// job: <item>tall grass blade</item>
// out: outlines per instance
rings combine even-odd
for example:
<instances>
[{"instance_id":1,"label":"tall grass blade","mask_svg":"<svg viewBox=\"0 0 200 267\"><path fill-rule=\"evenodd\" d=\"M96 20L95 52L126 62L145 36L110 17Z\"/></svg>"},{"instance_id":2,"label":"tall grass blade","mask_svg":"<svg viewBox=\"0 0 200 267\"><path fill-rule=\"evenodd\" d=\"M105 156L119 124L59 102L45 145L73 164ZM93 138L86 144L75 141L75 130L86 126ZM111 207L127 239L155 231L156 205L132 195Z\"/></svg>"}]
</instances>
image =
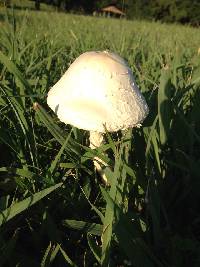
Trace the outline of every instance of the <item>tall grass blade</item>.
<instances>
[{"instance_id":1,"label":"tall grass blade","mask_svg":"<svg viewBox=\"0 0 200 267\"><path fill-rule=\"evenodd\" d=\"M44 255L40 266L42 267L46 267L50 266L50 262L51 252L52 247L51 243L50 243L46 250Z\"/></svg>"},{"instance_id":2,"label":"tall grass blade","mask_svg":"<svg viewBox=\"0 0 200 267\"><path fill-rule=\"evenodd\" d=\"M87 237L89 246L92 252L99 264L101 264L101 248L98 246L94 236L93 236L90 234L88 234Z\"/></svg>"},{"instance_id":3,"label":"tall grass blade","mask_svg":"<svg viewBox=\"0 0 200 267\"><path fill-rule=\"evenodd\" d=\"M71 130L62 146L55 158L52 162L50 167L49 170L49 171L52 175L55 170L57 165L58 165L58 161L59 162L62 155L62 154L66 148L67 145L71 136L72 130Z\"/></svg>"},{"instance_id":4,"label":"tall grass blade","mask_svg":"<svg viewBox=\"0 0 200 267\"><path fill-rule=\"evenodd\" d=\"M71 220L68 219L63 221L63 225L70 228L77 230L79 230L85 232L89 234L100 236L101 236L103 229L103 225L94 223L87 222L83 221Z\"/></svg>"},{"instance_id":5,"label":"tall grass blade","mask_svg":"<svg viewBox=\"0 0 200 267\"><path fill-rule=\"evenodd\" d=\"M172 88L171 81L171 72L169 68L163 68L161 72L160 83L158 91L158 111L159 127L160 141L162 145L165 145L168 139L170 130L170 125L172 112L171 101L171 92Z\"/></svg>"},{"instance_id":6,"label":"tall grass blade","mask_svg":"<svg viewBox=\"0 0 200 267\"><path fill-rule=\"evenodd\" d=\"M11 72L14 76L14 77L18 79L20 82L22 86L22 87L26 88L26 89L30 95L32 95L32 90L29 84L26 79L25 79L23 75L16 65L5 55L0 51L0 62L5 66L6 66L10 73ZM24 89L20 94L24 95ZM33 103L33 98L31 97L30 98L32 101Z\"/></svg>"},{"instance_id":7,"label":"tall grass blade","mask_svg":"<svg viewBox=\"0 0 200 267\"><path fill-rule=\"evenodd\" d=\"M78 266L74 263L72 261L67 254L62 248L63 247L59 246L61 252L67 264L68 262L69 266L76 267Z\"/></svg>"},{"instance_id":8,"label":"tall grass blade","mask_svg":"<svg viewBox=\"0 0 200 267\"><path fill-rule=\"evenodd\" d=\"M37 103L34 103L34 108L36 112L41 120L45 125L51 133L61 145L63 145L66 139L66 134L61 129L58 125L57 126L53 120L44 109L42 106ZM77 144L73 141L71 137L70 136L68 141L70 145L66 149L66 145L65 147L67 152L68 151L70 154L69 150L73 151L76 155L80 155L80 149L79 149ZM75 162L78 159L74 159ZM71 156L72 158L72 155Z\"/></svg>"},{"instance_id":9,"label":"tall grass blade","mask_svg":"<svg viewBox=\"0 0 200 267\"><path fill-rule=\"evenodd\" d=\"M52 192L56 190L58 188L62 186L62 183L59 183L55 185L36 193L32 196L25 199L12 205L8 208L5 210L0 212L0 226L8 221L14 217L30 207Z\"/></svg>"}]
</instances>

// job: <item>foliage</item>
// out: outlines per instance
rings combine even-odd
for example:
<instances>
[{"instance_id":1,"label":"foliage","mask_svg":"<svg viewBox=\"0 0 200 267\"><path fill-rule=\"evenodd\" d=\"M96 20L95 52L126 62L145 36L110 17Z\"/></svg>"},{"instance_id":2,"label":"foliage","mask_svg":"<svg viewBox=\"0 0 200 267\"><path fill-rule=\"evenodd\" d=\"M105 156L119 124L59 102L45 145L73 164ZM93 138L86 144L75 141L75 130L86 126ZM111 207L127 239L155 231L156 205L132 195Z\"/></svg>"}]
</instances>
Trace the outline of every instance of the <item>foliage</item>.
<instances>
[{"instance_id":1,"label":"foliage","mask_svg":"<svg viewBox=\"0 0 200 267\"><path fill-rule=\"evenodd\" d=\"M0 0L0 7L2 6L5 7L3 6L8 7L9 7L11 3L11 1L9 0Z\"/></svg>"},{"instance_id":2,"label":"foliage","mask_svg":"<svg viewBox=\"0 0 200 267\"><path fill-rule=\"evenodd\" d=\"M36 267L41 266L170 266L199 266L200 260L199 172L200 126L199 116L200 108L200 68L198 51L200 40L199 30L186 27L125 20L106 19L62 14L53 13L18 11L11 13L2 13L0 33L0 211L0 266ZM106 136L106 143L94 151L88 148L88 133L59 122L46 105L46 95L49 89L60 77L72 62L79 54L88 50L104 50L109 49L126 58L136 76L136 80L150 107L150 113L140 129ZM92 160L95 156L103 157L109 166L104 170L111 186L105 186L95 172Z\"/></svg>"},{"instance_id":3,"label":"foliage","mask_svg":"<svg viewBox=\"0 0 200 267\"><path fill-rule=\"evenodd\" d=\"M197 0L134 0L136 1L128 0L117 0L113 1L103 0L100 1L86 0L40 0L35 0L36 8L38 3L42 2L55 5L59 8L64 10L85 13L91 13L96 10L99 10L103 7L110 5L114 5L126 12L127 18L132 19L138 19L159 20L163 22L176 22L184 24L189 23L195 26L198 26L200 22L200 2Z\"/></svg>"},{"instance_id":4,"label":"foliage","mask_svg":"<svg viewBox=\"0 0 200 267\"><path fill-rule=\"evenodd\" d=\"M143 0L138 0L134 1L129 0L125 1L127 7L127 14L129 18L149 19L158 20L165 22L178 22L183 24L188 23L198 26L200 21L200 2L197 0L160 0L149 0L151 1Z\"/></svg>"},{"instance_id":5,"label":"foliage","mask_svg":"<svg viewBox=\"0 0 200 267\"><path fill-rule=\"evenodd\" d=\"M129 19L141 19L168 22L172 23L175 22L183 24L190 24L194 26L199 26L200 20L200 4L199 0L133 0L115 0L111 1L107 0L100 0L102 1L92 0L30 0L35 2L35 8L40 11L42 3L55 7L59 10L76 13L83 14L91 14L95 11L100 11L104 7L108 5L114 5L126 13L126 17ZM26 0L0 0L0 4L8 6L12 4L20 8Z\"/></svg>"}]
</instances>

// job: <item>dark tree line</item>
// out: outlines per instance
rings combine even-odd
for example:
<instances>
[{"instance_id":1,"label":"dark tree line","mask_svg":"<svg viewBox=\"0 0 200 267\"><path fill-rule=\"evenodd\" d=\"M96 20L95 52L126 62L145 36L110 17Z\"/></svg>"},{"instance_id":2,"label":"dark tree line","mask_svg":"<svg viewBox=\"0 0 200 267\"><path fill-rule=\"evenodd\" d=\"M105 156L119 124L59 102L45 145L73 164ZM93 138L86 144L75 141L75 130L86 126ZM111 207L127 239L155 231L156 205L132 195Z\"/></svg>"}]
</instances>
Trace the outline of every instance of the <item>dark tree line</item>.
<instances>
[{"instance_id":1,"label":"dark tree line","mask_svg":"<svg viewBox=\"0 0 200 267\"><path fill-rule=\"evenodd\" d=\"M128 6L127 13L130 18L141 18L155 20L160 20L164 22L173 22L186 23L190 23L197 26L200 25L200 0L136 0L132 1L126 1Z\"/></svg>"},{"instance_id":2,"label":"dark tree line","mask_svg":"<svg viewBox=\"0 0 200 267\"><path fill-rule=\"evenodd\" d=\"M126 13L128 19L140 19L159 20L165 22L170 22L189 23L196 26L200 25L200 0L115 0L111 1L107 0L52 0L34 0L36 8L39 9L40 5L40 1L49 4L57 6L59 10L72 11L82 13L89 14L96 10L99 10L103 7L110 5L114 5Z\"/></svg>"},{"instance_id":3,"label":"dark tree line","mask_svg":"<svg viewBox=\"0 0 200 267\"><path fill-rule=\"evenodd\" d=\"M45 3L47 4L56 6L59 9L65 11L71 11L85 13L89 14L93 12L96 8L98 6L97 2L103 2L103 1L85 0L34 0L35 2L35 6L39 11L40 6L38 6L38 3Z\"/></svg>"}]
</instances>

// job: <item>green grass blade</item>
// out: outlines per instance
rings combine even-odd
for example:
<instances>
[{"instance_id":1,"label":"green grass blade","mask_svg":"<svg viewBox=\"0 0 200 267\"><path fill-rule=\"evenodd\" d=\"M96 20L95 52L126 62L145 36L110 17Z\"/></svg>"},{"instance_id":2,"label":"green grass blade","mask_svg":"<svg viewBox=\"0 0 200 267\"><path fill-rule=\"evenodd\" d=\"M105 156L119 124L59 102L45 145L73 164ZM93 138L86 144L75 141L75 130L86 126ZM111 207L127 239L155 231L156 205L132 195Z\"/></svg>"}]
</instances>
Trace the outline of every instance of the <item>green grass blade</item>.
<instances>
[{"instance_id":1,"label":"green grass blade","mask_svg":"<svg viewBox=\"0 0 200 267\"><path fill-rule=\"evenodd\" d=\"M127 131L126 135L124 136L123 141L118 151L113 146L113 150L115 153L115 161L114 172L110 171L105 172L106 176L111 183L111 187L108 193L101 187L102 194L107 203L106 208L102 237L102 251L101 262L102 266L109 266L110 258L110 253L112 238L114 227L113 222L117 223L118 218L117 217L115 205L111 205L108 196L112 199L114 204L122 205L122 201L123 201L125 197L124 192L124 187L126 179L126 169L123 163L128 161L129 154L129 150L131 146L131 141L132 131Z\"/></svg>"},{"instance_id":2,"label":"green grass blade","mask_svg":"<svg viewBox=\"0 0 200 267\"><path fill-rule=\"evenodd\" d=\"M57 126L53 120L44 109L42 106L37 103L34 103L34 106L33 106L36 112L41 120L45 125L51 133L62 146L64 142L65 141L64 134L60 127L58 125Z\"/></svg>"},{"instance_id":3,"label":"green grass blade","mask_svg":"<svg viewBox=\"0 0 200 267\"><path fill-rule=\"evenodd\" d=\"M52 246L51 243L50 243L46 250L44 255L40 266L42 267L46 267L50 266L50 258Z\"/></svg>"},{"instance_id":4,"label":"green grass blade","mask_svg":"<svg viewBox=\"0 0 200 267\"><path fill-rule=\"evenodd\" d=\"M5 172L7 173L16 175L21 176L27 178L31 180L36 178L38 175L30 171L23 169L17 168L5 167L1 167L0 170L0 174L1 172Z\"/></svg>"},{"instance_id":5,"label":"green grass blade","mask_svg":"<svg viewBox=\"0 0 200 267\"><path fill-rule=\"evenodd\" d=\"M113 229L113 224L115 216L115 205L114 203L111 207L109 200L108 202L108 193L101 187L102 194L107 203L106 208L105 216L104 221L103 230L101 240L102 238L102 246L101 261L101 265L107 267L105 266L109 266L110 258L110 254L111 244ZM116 190L116 185L112 186L112 194L115 198Z\"/></svg>"},{"instance_id":6,"label":"green grass blade","mask_svg":"<svg viewBox=\"0 0 200 267\"><path fill-rule=\"evenodd\" d=\"M60 247L60 250L65 260L69 265L69 266L76 267L78 266L72 262L72 261L67 254L61 247L62 246L58 246Z\"/></svg>"},{"instance_id":7,"label":"green grass blade","mask_svg":"<svg viewBox=\"0 0 200 267\"><path fill-rule=\"evenodd\" d=\"M72 128L70 132L67 136L66 139L58 153L55 158L52 162L50 167L49 170L49 171L52 175L54 171L55 171L56 167L58 164L59 160L60 160L63 153L66 148L67 145L71 136L72 130Z\"/></svg>"},{"instance_id":8,"label":"green grass blade","mask_svg":"<svg viewBox=\"0 0 200 267\"><path fill-rule=\"evenodd\" d=\"M90 234L88 234L87 237L89 246L92 252L99 264L100 264L101 260L101 248L98 246L94 236L93 236Z\"/></svg>"},{"instance_id":9,"label":"green grass blade","mask_svg":"<svg viewBox=\"0 0 200 267\"><path fill-rule=\"evenodd\" d=\"M103 225L94 223L87 222L83 221L71 220L68 219L63 221L63 225L70 228L77 230L78 230L94 235L101 236L103 228Z\"/></svg>"},{"instance_id":10,"label":"green grass blade","mask_svg":"<svg viewBox=\"0 0 200 267\"><path fill-rule=\"evenodd\" d=\"M158 116L157 114L156 118L155 118L153 123L150 129L150 132L148 136L146 149L145 154L146 158L149 153L152 141L153 136L155 135L154 131L156 131L156 127L158 120Z\"/></svg>"},{"instance_id":11,"label":"green grass blade","mask_svg":"<svg viewBox=\"0 0 200 267\"><path fill-rule=\"evenodd\" d=\"M17 121L17 125L16 126L19 132L23 134L24 138L27 142L30 158L31 158L33 166L36 166L37 164L35 148L35 141L33 133L31 128L27 120L27 116L25 115L24 114L24 109L18 101L14 98L10 99L11 98L7 98L7 100L12 109ZM2 87L1 89L2 91L6 97L10 95L8 92L8 89L6 92ZM15 120L14 123L16 124Z\"/></svg>"},{"instance_id":12,"label":"green grass blade","mask_svg":"<svg viewBox=\"0 0 200 267\"><path fill-rule=\"evenodd\" d=\"M6 56L0 51L0 63L1 61L3 65L6 66L10 73L11 72L14 76L14 77L18 79L22 85L27 90L29 94L32 94L32 90L29 84L26 79L25 79L23 75L16 65ZM33 99L31 96L30 98L32 101L33 103ZM24 93L24 91L19 94L21 94L23 95Z\"/></svg>"},{"instance_id":13,"label":"green grass blade","mask_svg":"<svg viewBox=\"0 0 200 267\"><path fill-rule=\"evenodd\" d=\"M14 253L15 247L16 249L16 245L18 238L18 231L16 231L9 240L5 240L8 241L4 243L3 249L1 249L0 260L1 266L6 266L7 261L8 262L11 262L10 255L13 255Z\"/></svg>"},{"instance_id":14,"label":"green grass blade","mask_svg":"<svg viewBox=\"0 0 200 267\"><path fill-rule=\"evenodd\" d=\"M62 186L62 183L60 183L45 189L39 192L34 194L34 195L23 200L12 205L8 208L5 210L0 212L0 226L8 221L17 215L30 207L52 192L56 190L58 188Z\"/></svg>"},{"instance_id":15,"label":"green grass blade","mask_svg":"<svg viewBox=\"0 0 200 267\"><path fill-rule=\"evenodd\" d=\"M172 88L171 81L171 74L170 69L162 69L161 73L159 89L158 90L158 111L159 127L160 141L162 145L166 144L169 135L171 118L172 111L171 102L171 86Z\"/></svg>"},{"instance_id":16,"label":"green grass blade","mask_svg":"<svg viewBox=\"0 0 200 267\"><path fill-rule=\"evenodd\" d=\"M141 230L139 224L137 224L137 219L136 217L123 214L122 211L119 206L118 206L104 189L102 189L102 192L108 204L110 205L111 209L115 210L116 226L115 224L114 232L116 235L119 242L119 245L124 251L128 257L132 262L134 264L137 266L154 266L154 263L161 267L162 265L160 262L151 250L140 237L140 232Z\"/></svg>"},{"instance_id":17,"label":"green grass blade","mask_svg":"<svg viewBox=\"0 0 200 267\"><path fill-rule=\"evenodd\" d=\"M66 139L66 135L61 128L57 125L55 123L52 118L48 114L42 106L37 103L34 103L34 108L36 112L41 120L45 125L51 133L61 145L63 145ZM74 152L76 155L80 155L80 149L79 149L77 144L73 141L71 137L70 136L68 141L70 145L69 145L67 149L70 147L70 150ZM75 158L74 160L76 160Z\"/></svg>"}]
</instances>

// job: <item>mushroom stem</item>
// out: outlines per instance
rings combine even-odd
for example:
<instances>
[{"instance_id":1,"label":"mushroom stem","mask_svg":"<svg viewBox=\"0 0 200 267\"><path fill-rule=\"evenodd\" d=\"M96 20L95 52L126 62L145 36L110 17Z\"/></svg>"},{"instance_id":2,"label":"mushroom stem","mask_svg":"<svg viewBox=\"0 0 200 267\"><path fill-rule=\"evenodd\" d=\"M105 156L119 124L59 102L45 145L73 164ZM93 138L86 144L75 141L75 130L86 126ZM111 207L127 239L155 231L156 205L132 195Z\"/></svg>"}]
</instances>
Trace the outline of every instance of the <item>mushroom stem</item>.
<instances>
[{"instance_id":1,"label":"mushroom stem","mask_svg":"<svg viewBox=\"0 0 200 267\"><path fill-rule=\"evenodd\" d=\"M93 149L97 148L98 147L103 143L103 138L104 140L103 134L95 131L90 131L90 148Z\"/></svg>"},{"instance_id":2,"label":"mushroom stem","mask_svg":"<svg viewBox=\"0 0 200 267\"><path fill-rule=\"evenodd\" d=\"M95 131L90 131L90 148L93 149L98 148L103 142L103 138L104 140L103 134ZM106 176L103 171L101 166L107 166L107 165L103 160L98 157L94 157L93 162L96 169L101 176L103 180L105 183L106 185L108 182Z\"/></svg>"}]
</instances>

